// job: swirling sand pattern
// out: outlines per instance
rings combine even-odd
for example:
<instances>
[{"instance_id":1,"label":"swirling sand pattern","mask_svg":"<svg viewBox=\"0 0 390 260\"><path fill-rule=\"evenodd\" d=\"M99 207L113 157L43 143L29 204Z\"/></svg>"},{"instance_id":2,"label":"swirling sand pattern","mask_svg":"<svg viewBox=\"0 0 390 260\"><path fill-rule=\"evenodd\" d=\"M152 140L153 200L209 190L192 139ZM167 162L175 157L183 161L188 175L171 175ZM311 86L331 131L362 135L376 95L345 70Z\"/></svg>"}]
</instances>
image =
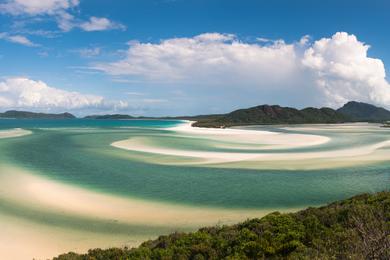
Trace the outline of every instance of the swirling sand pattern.
<instances>
[{"instance_id":1,"label":"swirling sand pattern","mask_svg":"<svg viewBox=\"0 0 390 260\"><path fill-rule=\"evenodd\" d=\"M131 137L130 139L114 142L112 146L130 151L148 154L160 155L163 160L145 156L144 160L150 163L156 163L172 165L201 165L209 167L244 168L253 169L287 169L294 170L323 169L353 166L359 164L367 164L387 161L390 156L390 150L386 149L390 146L390 142L387 129L380 130L378 125L356 124L350 124L329 126L285 127L276 127L272 129L265 130L261 128L243 129L209 129L193 128L190 123L169 129L178 134L184 142L202 138L207 140L207 147L196 149L181 148L178 144L174 147L169 143L161 143L158 138L149 137ZM374 133L377 138L371 138Z\"/></svg>"},{"instance_id":2,"label":"swirling sand pattern","mask_svg":"<svg viewBox=\"0 0 390 260\"><path fill-rule=\"evenodd\" d=\"M75 120L54 122L6 121L0 133L0 192L0 221L2 228L0 239L0 259L44 259L70 250L80 252L96 247L136 245L145 240L170 232L193 230L201 226L236 222L252 217L259 217L274 210L293 211L310 205L314 206L363 192L387 189L390 176L388 163L390 130L371 124L248 127L241 129L204 129L190 128L189 123L153 121L104 122Z\"/></svg>"}]
</instances>

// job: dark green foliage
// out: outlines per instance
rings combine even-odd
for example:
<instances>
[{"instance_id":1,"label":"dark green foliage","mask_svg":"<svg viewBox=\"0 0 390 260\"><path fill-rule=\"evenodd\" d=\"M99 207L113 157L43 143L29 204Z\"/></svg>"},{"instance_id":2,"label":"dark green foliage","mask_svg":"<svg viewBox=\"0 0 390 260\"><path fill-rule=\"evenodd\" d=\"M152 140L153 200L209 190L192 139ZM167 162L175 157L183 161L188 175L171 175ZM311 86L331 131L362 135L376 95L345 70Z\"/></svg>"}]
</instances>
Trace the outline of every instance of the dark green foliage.
<instances>
[{"instance_id":1,"label":"dark green foliage","mask_svg":"<svg viewBox=\"0 0 390 260\"><path fill-rule=\"evenodd\" d=\"M294 124L317 123L342 123L348 121L348 117L330 108L323 108L319 109L315 108L307 108L300 110L288 107L281 107L277 105L269 106L271 105L263 105L245 109L237 110L222 116L206 118L208 117L198 118L194 126L203 127L225 127L241 125L275 124Z\"/></svg>"},{"instance_id":2,"label":"dark green foliage","mask_svg":"<svg viewBox=\"0 0 390 260\"><path fill-rule=\"evenodd\" d=\"M193 126L206 127L225 127L243 125L270 124L285 124L328 123L338 123L359 121L378 122L390 121L390 111L379 107L364 103L352 101L345 104L342 108L335 110L328 108L313 108L311 107L300 110L288 107L283 107L276 105L263 105L245 109L240 109L227 114L219 114L192 116L170 117L136 117L124 114L93 115L84 117L88 119L183 119L197 121ZM48 119L69 119L76 117L70 113L54 114L38 113L23 111L16 111L12 110L0 114L0 118L9 118Z\"/></svg>"},{"instance_id":3,"label":"dark green foliage","mask_svg":"<svg viewBox=\"0 0 390 260\"><path fill-rule=\"evenodd\" d=\"M121 114L108 114L106 115L94 115L84 117L87 119L134 119L134 117L129 115Z\"/></svg>"},{"instance_id":4,"label":"dark green foliage","mask_svg":"<svg viewBox=\"0 0 390 260\"><path fill-rule=\"evenodd\" d=\"M380 107L377 107L373 105L360 102L357 102L353 101L346 104L341 108L337 110L339 112L355 121L380 122L386 121L390 120L390 111Z\"/></svg>"},{"instance_id":5,"label":"dark green foliage","mask_svg":"<svg viewBox=\"0 0 390 260\"><path fill-rule=\"evenodd\" d=\"M276 212L259 219L252 219L236 225L228 226L203 228L193 233L176 233L143 243L137 248L131 249L125 248L121 249L115 248L105 250L97 249L91 250L86 254L68 253L53 259L62 260L115 259L267 259L390 259L390 192L383 192L372 195L364 194L319 208L310 208L296 213L284 214Z\"/></svg>"},{"instance_id":6,"label":"dark green foliage","mask_svg":"<svg viewBox=\"0 0 390 260\"><path fill-rule=\"evenodd\" d=\"M75 116L69 113L55 114L37 113L24 111L19 111L11 110L3 113L0 113L0 118L6 118L25 119L73 119L76 117Z\"/></svg>"}]
</instances>

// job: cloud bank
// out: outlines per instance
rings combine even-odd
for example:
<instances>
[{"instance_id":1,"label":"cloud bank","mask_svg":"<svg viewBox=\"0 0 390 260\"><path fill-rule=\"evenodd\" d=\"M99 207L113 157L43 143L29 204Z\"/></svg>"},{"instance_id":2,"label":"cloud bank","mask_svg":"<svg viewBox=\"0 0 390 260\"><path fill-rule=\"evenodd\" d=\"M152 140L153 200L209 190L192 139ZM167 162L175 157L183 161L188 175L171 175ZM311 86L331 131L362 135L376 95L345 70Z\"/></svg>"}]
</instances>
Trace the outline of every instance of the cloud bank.
<instances>
[{"instance_id":1,"label":"cloud bank","mask_svg":"<svg viewBox=\"0 0 390 260\"><path fill-rule=\"evenodd\" d=\"M47 84L41 81L37 81L26 78L18 77L20 78L10 78L6 79L0 83L0 108L5 109L24 109L52 111L61 111L84 110L92 109L93 110L118 110L128 108L128 103L121 101L110 101L100 96L83 94L76 92L71 92L48 86Z\"/></svg>"},{"instance_id":2,"label":"cloud bank","mask_svg":"<svg viewBox=\"0 0 390 260\"><path fill-rule=\"evenodd\" d=\"M268 39L254 42L245 42L230 34L208 33L189 38L177 38L167 39L157 43L130 42L124 58L113 62L91 64L92 69L99 70L116 77L139 78L147 82L164 82L190 88L204 86L234 88L238 93L247 89L254 91L261 97L265 93L275 96L294 93L298 95L303 95L306 100L316 100L317 104L337 107L350 100L368 102L388 107L390 103L390 85L386 78L384 63L379 59L369 57L367 52L370 46L358 40L356 36L343 32L338 32L328 38L324 38L311 42L309 37L305 36L293 43L287 43L282 40L272 41Z\"/></svg>"}]
</instances>

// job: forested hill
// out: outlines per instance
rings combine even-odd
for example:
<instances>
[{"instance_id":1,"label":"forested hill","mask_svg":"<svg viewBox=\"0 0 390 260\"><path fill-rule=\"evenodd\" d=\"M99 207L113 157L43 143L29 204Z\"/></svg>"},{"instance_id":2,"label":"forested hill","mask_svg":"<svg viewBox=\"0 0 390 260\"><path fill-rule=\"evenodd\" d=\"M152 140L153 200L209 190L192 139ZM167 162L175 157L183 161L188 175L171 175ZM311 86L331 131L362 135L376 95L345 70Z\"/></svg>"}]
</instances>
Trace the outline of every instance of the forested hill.
<instances>
[{"instance_id":1,"label":"forested hill","mask_svg":"<svg viewBox=\"0 0 390 260\"><path fill-rule=\"evenodd\" d=\"M76 118L75 116L69 113L54 114L42 113L37 113L33 112L23 111L10 110L3 113L0 113L0 118L24 119L71 119Z\"/></svg>"},{"instance_id":2,"label":"forested hill","mask_svg":"<svg viewBox=\"0 0 390 260\"><path fill-rule=\"evenodd\" d=\"M126 248L94 249L85 254L67 253L53 259L60 260L115 259L390 259L390 192L382 192L375 194L365 194L337 202L318 208L309 208L296 213L282 214L276 212L259 219L252 219L236 225L203 228L193 233L176 233L143 243L138 248L130 249Z\"/></svg>"},{"instance_id":3,"label":"forested hill","mask_svg":"<svg viewBox=\"0 0 390 260\"><path fill-rule=\"evenodd\" d=\"M352 120L354 121L358 121L377 122L390 121L390 111L387 110L381 107L378 107L370 104L359 102L352 101L347 103L342 107L337 110L338 112L343 114L348 117Z\"/></svg>"},{"instance_id":4,"label":"forested hill","mask_svg":"<svg viewBox=\"0 0 390 260\"><path fill-rule=\"evenodd\" d=\"M107 114L105 115L92 115L84 117L86 119L113 119L111 120L120 119L135 119L135 117L129 115L123 114Z\"/></svg>"},{"instance_id":5,"label":"forested hill","mask_svg":"<svg viewBox=\"0 0 390 260\"><path fill-rule=\"evenodd\" d=\"M373 105L360 102L350 101L342 107L336 110L329 108L316 108L310 107L299 110L295 108L287 107L282 107L278 105L262 105L249 108L236 110L226 114L219 114L192 116L168 117L136 117L129 115L123 114L92 115L84 117L87 119L185 119L197 122L193 126L204 127L225 127L245 125L283 124L307 124L330 123L359 122L383 122L390 121L390 111ZM69 113L53 114L11 110L0 114L0 118L33 119L72 119L76 117Z\"/></svg>"},{"instance_id":6,"label":"forested hill","mask_svg":"<svg viewBox=\"0 0 390 260\"><path fill-rule=\"evenodd\" d=\"M307 108L300 110L288 107L283 107L276 105L262 105L246 109L240 109L218 117L204 117L198 119L194 126L203 127L226 127L242 125L273 124L293 124L326 123L341 123L349 121L349 117L330 108Z\"/></svg>"}]
</instances>

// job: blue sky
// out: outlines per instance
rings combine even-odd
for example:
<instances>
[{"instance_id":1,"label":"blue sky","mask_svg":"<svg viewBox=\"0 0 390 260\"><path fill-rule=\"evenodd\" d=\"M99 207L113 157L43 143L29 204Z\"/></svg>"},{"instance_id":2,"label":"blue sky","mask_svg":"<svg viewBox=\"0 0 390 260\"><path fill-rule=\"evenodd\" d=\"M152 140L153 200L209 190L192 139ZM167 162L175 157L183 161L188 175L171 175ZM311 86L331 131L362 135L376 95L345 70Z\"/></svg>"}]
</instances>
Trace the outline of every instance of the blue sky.
<instances>
[{"instance_id":1,"label":"blue sky","mask_svg":"<svg viewBox=\"0 0 390 260\"><path fill-rule=\"evenodd\" d=\"M390 87L385 72L390 63L389 45L390 5L388 1L298 1L168 0L107 1L96 0L2 0L0 6L0 110L23 109L38 111L70 111L80 115L91 113L129 113L137 115L177 115L226 112L233 109L267 103L300 107L309 106L327 106L336 107L349 100L359 100L387 107L390 102Z\"/></svg>"}]
</instances>

